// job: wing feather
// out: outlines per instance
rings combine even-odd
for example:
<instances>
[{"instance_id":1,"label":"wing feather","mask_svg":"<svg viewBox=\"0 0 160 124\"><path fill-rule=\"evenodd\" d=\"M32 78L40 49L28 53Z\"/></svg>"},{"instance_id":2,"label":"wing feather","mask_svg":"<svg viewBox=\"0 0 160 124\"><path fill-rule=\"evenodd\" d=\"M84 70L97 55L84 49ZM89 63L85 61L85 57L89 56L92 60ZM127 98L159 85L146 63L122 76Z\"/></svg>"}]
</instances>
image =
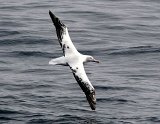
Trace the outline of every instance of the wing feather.
<instances>
[{"instance_id":1,"label":"wing feather","mask_svg":"<svg viewBox=\"0 0 160 124\"><path fill-rule=\"evenodd\" d=\"M60 19L54 15L50 10L49 13L49 14L56 29L56 33L57 33L58 40L63 51L64 56L66 56L70 54L77 54L78 51L77 50L73 44L69 35L67 27L61 22L63 21L60 21Z\"/></svg>"},{"instance_id":2,"label":"wing feather","mask_svg":"<svg viewBox=\"0 0 160 124\"><path fill-rule=\"evenodd\" d=\"M82 90L85 94L89 104L92 110L95 110L96 109L96 105L95 107L96 103L95 90L91 83L90 82L85 72L83 65L83 63L79 64L76 64L76 66L70 66L70 67L75 78Z\"/></svg>"}]
</instances>

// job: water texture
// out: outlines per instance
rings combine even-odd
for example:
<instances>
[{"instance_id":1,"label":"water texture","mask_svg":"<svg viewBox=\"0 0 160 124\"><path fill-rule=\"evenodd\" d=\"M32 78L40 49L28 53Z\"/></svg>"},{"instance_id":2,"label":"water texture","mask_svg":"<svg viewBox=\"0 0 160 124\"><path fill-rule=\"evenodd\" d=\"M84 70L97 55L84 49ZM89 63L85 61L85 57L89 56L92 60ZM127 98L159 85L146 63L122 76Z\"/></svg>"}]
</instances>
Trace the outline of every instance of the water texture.
<instances>
[{"instance_id":1,"label":"water texture","mask_svg":"<svg viewBox=\"0 0 160 124\"><path fill-rule=\"evenodd\" d=\"M159 124L160 122L160 32L160 0L86 0L80 1L66 0L62 1L54 0L29 0L25 1L21 0L1 0L0 5L0 124ZM72 40L79 51L85 54L93 55L97 59L101 60L101 64L89 63L85 65L85 69L90 80L96 89L97 105L96 111L92 111L89 106L83 93L74 78L68 67L54 66L48 65L49 60L56 57L62 56L62 52L56 36L56 32L48 13L49 10L53 11L68 27L70 34Z\"/></svg>"}]
</instances>

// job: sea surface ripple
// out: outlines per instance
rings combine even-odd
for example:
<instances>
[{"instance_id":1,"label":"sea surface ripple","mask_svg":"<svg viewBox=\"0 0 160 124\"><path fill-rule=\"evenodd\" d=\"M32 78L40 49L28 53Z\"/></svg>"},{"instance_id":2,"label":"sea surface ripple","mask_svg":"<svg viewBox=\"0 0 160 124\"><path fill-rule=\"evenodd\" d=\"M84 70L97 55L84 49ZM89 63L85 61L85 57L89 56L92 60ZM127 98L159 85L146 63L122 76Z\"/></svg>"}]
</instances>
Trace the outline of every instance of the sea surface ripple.
<instances>
[{"instance_id":1,"label":"sea surface ripple","mask_svg":"<svg viewBox=\"0 0 160 124\"><path fill-rule=\"evenodd\" d=\"M160 122L160 32L160 0L87 0L79 1L67 0L63 1L49 0L29 0L25 1L21 0L1 0L0 9L0 124L159 124ZM96 90L97 103L97 107L96 111L91 111L84 94L79 87L68 67L54 66L48 65L49 60L56 57L62 56L62 52L56 37L56 32L48 13L49 10L53 11L68 27L72 40L79 51L85 54L89 54L100 60L100 64L90 63L86 64L85 68L88 76Z\"/></svg>"}]
</instances>

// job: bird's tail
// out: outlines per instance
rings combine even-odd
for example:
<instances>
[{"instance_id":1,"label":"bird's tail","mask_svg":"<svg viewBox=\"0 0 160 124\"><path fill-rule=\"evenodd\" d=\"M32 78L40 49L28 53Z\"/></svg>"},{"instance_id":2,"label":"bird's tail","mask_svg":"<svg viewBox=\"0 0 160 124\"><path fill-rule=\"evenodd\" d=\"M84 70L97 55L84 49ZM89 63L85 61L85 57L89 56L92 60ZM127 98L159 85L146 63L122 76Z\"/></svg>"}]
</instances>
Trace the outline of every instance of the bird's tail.
<instances>
[{"instance_id":1,"label":"bird's tail","mask_svg":"<svg viewBox=\"0 0 160 124\"><path fill-rule=\"evenodd\" d=\"M95 91L89 93L85 93L87 99L90 106L92 110L95 110L96 108L96 102Z\"/></svg>"}]
</instances>

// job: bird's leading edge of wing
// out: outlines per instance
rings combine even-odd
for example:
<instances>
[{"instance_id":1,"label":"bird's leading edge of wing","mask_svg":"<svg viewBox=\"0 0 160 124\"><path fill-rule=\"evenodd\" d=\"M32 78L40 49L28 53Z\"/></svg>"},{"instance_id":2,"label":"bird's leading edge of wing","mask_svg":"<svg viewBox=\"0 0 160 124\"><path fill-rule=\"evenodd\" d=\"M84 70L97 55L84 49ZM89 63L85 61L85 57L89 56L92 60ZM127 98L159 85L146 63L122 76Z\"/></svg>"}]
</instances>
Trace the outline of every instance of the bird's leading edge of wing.
<instances>
[{"instance_id":1,"label":"bird's leading edge of wing","mask_svg":"<svg viewBox=\"0 0 160 124\"><path fill-rule=\"evenodd\" d=\"M64 56L68 55L69 54L77 54L78 51L77 51L70 38L67 27L61 22L63 21L60 21L60 19L54 15L50 10L49 13L49 14L56 29L56 33L57 33L58 40L62 48Z\"/></svg>"}]
</instances>

